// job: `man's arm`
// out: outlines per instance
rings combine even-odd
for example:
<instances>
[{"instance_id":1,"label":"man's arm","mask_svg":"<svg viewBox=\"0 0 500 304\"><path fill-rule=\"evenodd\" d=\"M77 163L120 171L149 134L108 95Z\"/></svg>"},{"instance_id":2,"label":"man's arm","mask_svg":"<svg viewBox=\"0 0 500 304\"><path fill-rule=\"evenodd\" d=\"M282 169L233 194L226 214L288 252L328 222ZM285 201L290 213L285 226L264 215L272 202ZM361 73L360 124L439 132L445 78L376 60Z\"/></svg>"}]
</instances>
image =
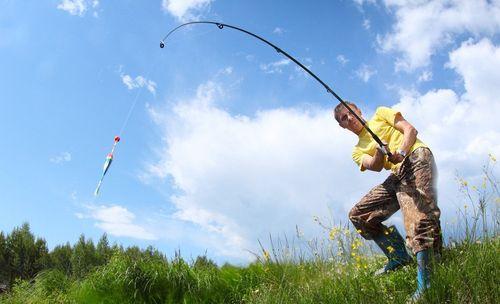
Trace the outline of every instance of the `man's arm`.
<instances>
[{"instance_id":1,"label":"man's arm","mask_svg":"<svg viewBox=\"0 0 500 304\"><path fill-rule=\"evenodd\" d=\"M375 153L373 157L367 154L364 154L362 160L362 166L368 170L380 172L383 168L384 164L384 154L380 148L377 148Z\"/></svg>"},{"instance_id":2,"label":"man's arm","mask_svg":"<svg viewBox=\"0 0 500 304\"><path fill-rule=\"evenodd\" d=\"M404 158L398 151L403 151L406 155L415 142L417 137L418 132L410 123L406 121L400 113L395 116L394 127L403 134L403 141L399 148L395 151L392 151L392 156L388 160L395 164L402 162Z\"/></svg>"},{"instance_id":3,"label":"man's arm","mask_svg":"<svg viewBox=\"0 0 500 304\"><path fill-rule=\"evenodd\" d=\"M395 118L394 125L395 128L402 133L403 133L403 141L399 149L400 150L405 151L403 152L408 153L411 147L412 147L416 140L418 132L410 123L406 121L400 113L398 113Z\"/></svg>"}]
</instances>

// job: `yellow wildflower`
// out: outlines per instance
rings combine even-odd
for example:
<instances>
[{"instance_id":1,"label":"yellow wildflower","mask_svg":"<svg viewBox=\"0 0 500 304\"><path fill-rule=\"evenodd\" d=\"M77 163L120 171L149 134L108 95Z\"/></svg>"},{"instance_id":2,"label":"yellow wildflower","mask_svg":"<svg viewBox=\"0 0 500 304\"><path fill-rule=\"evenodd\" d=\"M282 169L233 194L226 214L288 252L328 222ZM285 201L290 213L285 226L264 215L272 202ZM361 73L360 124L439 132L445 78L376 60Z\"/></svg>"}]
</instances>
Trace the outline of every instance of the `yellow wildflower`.
<instances>
[{"instance_id":1,"label":"yellow wildflower","mask_svg":"<svg viewBox=\"0 0 500 304\"><path fill-rule=\"evenodd\" d=\"M270 259L270 255L268 251L267 250L263 250L263 256L265 261L268 262Z\"/></svg>"},{"instance_id":2,"label":"yellow wildflower","mask_svg":"<svg viewBox=\"0 0 500 304\"><path fill-rule=\"evenodd\" d=\"M387 249L389 253L393 253L395 250L392 246L388 246Z\"/></svg>"},{"instance_id":3,"label":"yellow wildflower","mask_svg":"<svg viewBox=\"0 0 500 304\"><path fill-rule=\"evenodd\" d=\"M495 156L491 153L488 154L490 159L494 162L496 162L496 160Z\"/></svg>"},{"instance_id":4,"label":"yellow wildflower","mask_svg":"<svg viewBox=\"0 0 500 304\"><path fill-rule=\"evenodd\" d=\"M362 241L361 243L360 239L356 238L351 245L351 247L354 251L355 250L361 246L362 245Z\"/></svg>"},{"instance_id":5,"label":"yellow wildflower","mask_svg":"<svg viewBox=\"0 0 500 304\"><path fill-rule=\"evenodd\" d=\"M338 234L340 230L340 228L335 227L331 229L329 233L329 238L330 240L334 240L335 238Z\"/></svg>"}]
</instances>

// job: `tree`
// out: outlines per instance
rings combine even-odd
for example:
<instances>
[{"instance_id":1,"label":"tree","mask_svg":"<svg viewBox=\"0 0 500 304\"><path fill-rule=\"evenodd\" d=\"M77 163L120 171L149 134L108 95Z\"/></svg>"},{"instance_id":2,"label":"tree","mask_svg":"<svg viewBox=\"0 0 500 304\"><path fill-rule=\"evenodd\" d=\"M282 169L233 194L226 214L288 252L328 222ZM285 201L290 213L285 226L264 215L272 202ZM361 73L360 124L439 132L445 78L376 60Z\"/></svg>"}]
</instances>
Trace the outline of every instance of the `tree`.
<instances>
[{"instance_id":1,"label":"tree","mask_svg":"<svg viewBox=\"0 0 500 304\"><path fill-rule=\"evenodd\" d=\"M34 235L30 232L30 227L28 223L24 223L20 228L18 227L14 228L10 235L7 236L6 241L6 250L7 270L9 273L9 284L11 285L16 278L27 279L33 278L38 272L49 266L48 250L45 240L40 238L35 239Z\"/></svg>"},{"instance_id":2,"label":"tree","mask_svg":"<svg viewBox=\"0 0 500 304\"><path fill-rule=\"evenodd\" d=\"M74 245L72 253L71 262L73 273L77 278L83 278L91 269L97 265L96 251L93 243L91 239L85 241L85 237L82 233L77 243Z\"/></svg>"},{"instance_id":3,"label":"tree","mask_svg":"<svg viewBox=\"0 0 500 304\"><path fill-rule=\"evenodd\" d=\"M132 259L137 260L141 258L142 257L142 253L140 248L137 246L130 246L132 247L127 247L126 251L125 249L125 254Z\"/></svg>"},{"instance_id":4,"label":"tree","mask_svg":"<svg viewBox=\"0 0 500 304\"><path fill-rule=\"evenodd\" d=\"M3 233L4 232L0 232L0 284L7 282L10 278L8 270L8 261L6 258L6 239Z\"/></svg>"},{"instance_id":5,"label":"tree","mask_svg":"<svg viewBox=\"0 0 500 304\"><path fill-rule=\"evenodd\" d=\"M195 261L193 265L193 268L198 269L217 269L217 266L215 262L207 257L208 256L204 255L202 256L198 256Z\"/></svg>"},{"instance_id":6,"label":"tree","mask_svg":"<svg viewBox=\"0 0 500 304\"><path fill-rule=\"evenodd\" d=\"M52 265L52 267L57 269L69 276L72 274L72 267L71 263L72 251L71 245L68 241L65 245L59 245L54 248L50 254Z\"/></svg>"},{"instance_id":7,"label":"tree","mask_svg":"<svg viewBox=\"0 0 500 304\"><path fill-rule=\"evenodd\" d=\"M47 269L52 267L52 265L49 253L48 247L46 243L45 239L39 238L37 238L34 245L35 249L34 262L33 267L34 265L34 274L36 274L42 270Z\"/></svg>"},{"instance_id":8,"label":"tree","mask_svg":"<svg viewBox=\"0 0 500 304\"><path fill-rule=\"evenodd\" d=\"M97 245L96 252L97 264L100 265L104 265L108 263L113 253L112 249L110 248L106 233L104 233L100 239Z\"/></svg>"}]
</instances>

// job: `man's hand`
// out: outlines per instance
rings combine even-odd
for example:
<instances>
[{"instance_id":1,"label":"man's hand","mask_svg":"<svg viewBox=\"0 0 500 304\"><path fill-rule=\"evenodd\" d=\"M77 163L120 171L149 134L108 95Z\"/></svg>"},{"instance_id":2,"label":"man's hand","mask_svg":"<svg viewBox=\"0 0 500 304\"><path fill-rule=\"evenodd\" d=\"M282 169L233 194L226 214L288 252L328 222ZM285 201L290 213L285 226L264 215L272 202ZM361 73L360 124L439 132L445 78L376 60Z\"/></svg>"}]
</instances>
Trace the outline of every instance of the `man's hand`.
<instances>
[{"instance_id":1,"label":"man's hand","mask_svg":"<svg viewBox=\"0 0 500 304\"><path fill-rule=\"evenodd\" d=\"M396 151L395 150L389 158L388 156L388 160L392 163L395 164L397 164L403 161L404 160L404 156L403 156Z\"/></svg>"}]
</instances>

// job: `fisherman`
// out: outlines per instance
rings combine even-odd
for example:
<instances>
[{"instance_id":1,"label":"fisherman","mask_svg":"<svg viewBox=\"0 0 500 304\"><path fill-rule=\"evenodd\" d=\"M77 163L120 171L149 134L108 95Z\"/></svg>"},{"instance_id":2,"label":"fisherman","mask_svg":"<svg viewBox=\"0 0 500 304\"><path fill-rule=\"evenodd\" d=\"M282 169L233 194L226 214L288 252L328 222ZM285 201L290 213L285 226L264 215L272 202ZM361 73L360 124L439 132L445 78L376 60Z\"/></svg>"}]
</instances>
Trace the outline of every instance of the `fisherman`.
<instances>
[{"instance_id":1,"label":"fisherman","mask_svg":"<svg viewBox=\"0 0 500 304\"><path fill-rule=\"evenodd\" d=\"M423 293L430 285L429 277L431 260L440 256L442 248L442 239L440 225L440 211L437 205L437 197L435 186L437 176L436 167L433 156L427 145L417 138L417 131L398 111L385 107L379 107L372 118L367 123L362 117L360 109L353 103L346 103L383 142L391 155L387 157L383 150L374 140L362 123L341 103L334 108L334 116L341 127L350 131L357 135L359 140L351 156L361 171L370 170L379 172L383 169L391 170L391 174L385 181L368 192L350 211L349 218L361 236L368 240L373 240L388 258L387 264L375 274L380 275L410 263L412 259L407 252L402 236L394 226L388 227L382 223L398 210L402 211L406 233L406 243L416 256L418 268L417 273L417 289L412 298L413 302L420 299Z\"/></svg>"}]
</instances>

